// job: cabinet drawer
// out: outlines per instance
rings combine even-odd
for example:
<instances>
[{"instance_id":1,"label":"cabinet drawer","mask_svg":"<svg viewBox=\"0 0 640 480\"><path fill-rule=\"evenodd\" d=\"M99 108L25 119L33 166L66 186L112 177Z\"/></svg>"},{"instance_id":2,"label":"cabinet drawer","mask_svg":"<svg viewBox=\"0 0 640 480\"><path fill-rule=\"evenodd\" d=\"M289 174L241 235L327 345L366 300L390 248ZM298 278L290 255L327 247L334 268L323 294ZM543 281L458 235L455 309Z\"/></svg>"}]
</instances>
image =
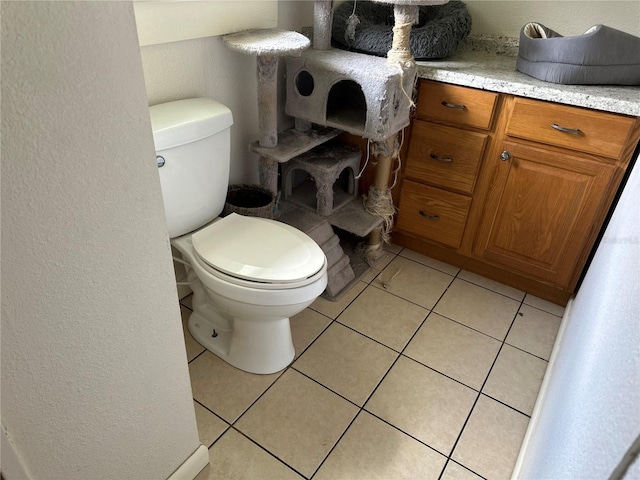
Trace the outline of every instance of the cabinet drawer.
<instances>
[{"instance_id":1,"label":"cabinet drawer","mask_svg":"<svg viewBox=\"0 0 640 480\"><path fill-rule=\"evenodd\" d=\"M484 129L490 129L497 101L498 94L469 88L426 81L420 81L417 109L418 118Z\"/></svg>"},{"instance_id":2,"label":"cabinet drawer","mask_svg":"<svg viewBox=\"0 0 640 480\"><path fill-rule=\"evenodd\" d=\"M521 98L516 98L513 110L507 126L507 134L511 136L613 158L619 158L634 122L633 118L604 112L598 112L575 107Z\"/></svg>"},{"instance_id":3,"label":"cabinet drawer","mask_svg":"<svg viewBox=\"0 0 640 480\"><path fill-rule=\"evenodd\" d=\"M418 120L414 121L405 172L406 176L465 193L472 193L481 158L484 151L488 135L434 124Z\"/></svg>"},{"instance_id":4,"label":"cabinet drawer","mask_svg":"<svg viewBox=\"0 0 640 480\"><path fill-rule=\"evenodd\" d=\"M417 234L427 239L433 240L452 247L458 247L460 243L471 201L469 197L449 192L433 187L426 186L409 180L404 180L402 187L399 212L396 224L398 229Z\"/></svg>"}]
</instances>

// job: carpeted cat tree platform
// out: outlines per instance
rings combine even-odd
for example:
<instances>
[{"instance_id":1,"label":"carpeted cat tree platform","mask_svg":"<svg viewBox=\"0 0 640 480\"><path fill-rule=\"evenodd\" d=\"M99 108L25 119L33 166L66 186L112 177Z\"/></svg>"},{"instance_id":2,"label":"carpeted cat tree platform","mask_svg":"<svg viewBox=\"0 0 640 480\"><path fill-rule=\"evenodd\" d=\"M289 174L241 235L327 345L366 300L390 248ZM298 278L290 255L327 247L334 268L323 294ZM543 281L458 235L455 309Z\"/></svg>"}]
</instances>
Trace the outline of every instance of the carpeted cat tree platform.
<instances>
[{"instance_id":1,"label":"carpeted cat tree platform","mask_svg":"<svg viewBox=\"0 0 640 480\"><path fill-rule=\"evenodd\" d=\"M418 20L420 5L441 5L449 0L374 0L379 3L393 4L394 20L392 47L384 58L331 48L332 0L314 0L313 48L308 50L309 40L300 34L277 30L253 30L225 36L224 41L234 51L258 56L258 100L260 140L249 147L260 156L259 168L261 185L274 193L278 193L278 172L282 170L280 187L286 198L293 194L296 181L295 171L307 172L313 186L310 201L282 202L283 210L278 218L306 232L320 245L328 259L329 284L324 296L332 301L338 298L384 255L383 244L388 241L395 211L389 186L393 163L399 171L398 133L409 124L413 90L417 71L409 44L412 25ZM361 202L357 197L357 170L360 165L361 151L332 143L332 139L344 131L366 138L376 163L376 180ZM279 56L286 58L287 78L285 112L295 118L295 129L278 133L276 122L276 73ZM359 252L354 249L345 254L335 233L335 229L366 240ZM345 195L355 197L346 202L336 201L340 180L346 180Z\"/></svg>"}]
</instances>

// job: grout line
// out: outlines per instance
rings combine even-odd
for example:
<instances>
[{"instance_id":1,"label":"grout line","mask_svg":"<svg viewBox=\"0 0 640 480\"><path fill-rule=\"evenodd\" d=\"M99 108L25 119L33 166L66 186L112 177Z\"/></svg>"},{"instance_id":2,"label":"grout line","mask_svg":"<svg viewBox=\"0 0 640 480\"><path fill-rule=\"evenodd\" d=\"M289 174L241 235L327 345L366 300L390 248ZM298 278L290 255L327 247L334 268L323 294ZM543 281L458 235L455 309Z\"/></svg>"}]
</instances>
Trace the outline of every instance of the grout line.
<instances>
[{"instance_id":1,"label":"grout line","mask_svg":"<svg viewBox=\"0 0 640 480\"><path fill-rule=\"evenodd\" d=\"M290 363L285 369L281 370L279 375L248 407L240 414L238 416L232 423L231 421L231 426L235 426L235 425L263 396L274 386L291 367Z\"/></svg>"},{"instance_id":2,"label":"grout line","mask_svg":"<svg viewBox=\"0 0 640 480\"><path fill-rule=\"evenodd\" d=\"M462 322L449 317L441 313L435 311L435 305L433 311L433 313L442 317L450 321L454 322L471 330L475 332L483 335L499 342L504 343L509 330L505 334L505 338L503 339L498 338L481 331Z\"/></svg>"},{"instance_id":3,"label":"grout line","mask_svg":"<svg viewBox=\"0 0 640 480\"><path fill-rule=\"evenodd\" d=\"M385 344L380 341L361 332L350 326L345 324L338 320L335 320L336 323L372 341L400 355L400 351ZM425 319L428 315L428 313L425 317Z\"/></svg>"},{"instance_id":4,"label":"grout line","mask_svg":"<svg viewBox=\"0 0 640 480\"><path fill-rule=\"evenodd\" d=\"M459 280L465 282L469 284L489 291L516 302L520 303L520 309L522 305L524 300L525 299L516 299L510 296L492 289L483 285L478 284L466 279L459 277L455 277Z\"/></svg>"},{"instance_id":5,"label":"grout line","mask_svg":"<svg viewBox=\"0 0 640 480\"><path fill-rule=\"evenodd\" d=\"M195 361L198 358L204 354L207 350L207 349L203 347L203 350L197 355L192 359L188 361L188 365Z\"/></svg>"},{"instance_id":6,"label":"grout line","mask_svg":"<svg viewBox=\"0 0 640 480\"><path fill-rule=\"evenodd\" d=\"M328 324L298 356L294 358L290 365L283 369L280 375L231 423L228 422L217 415L222 420L227 424L227 429L207 448L211 448L230 428L241 434L245 437L289 468L304 478L312 478L342 438L362 409L362 407L335 392L293 367L296 360L314 344L317 340L336 320L323 313L316 310L310 307L306 307L331 320ZM235 425L276 383L289 369L292 369L326 389L339 396L360 409L339 438L314 472L311 477L307 477L299 472L256 442L237 429ZM362 293L369 285L366 281L366 286L344 307L336 317L339 317ZM207 350L206 348L195 357L189 363L190 363L202 355ZM206 407L209 412L216 414ZM194 397L193 401L198 401ZM187 307L184 308L193 311ZM198 403L204 407L202 403Z\"/></svg>"},{"instance_id":7,"label":"grout line","mask_svg":"<svg viewBox=\"0 0 640 480\"><path fill-rule=\"evenodd\" d=\"M423 263L418 260L411 258L405 256L400 253L399 252L398 256L401 256L403 259L411 261L432 269L437 271L448 275L454 277L456 277L462 270L461 268L450 265L452 266L458 270L455 274L450 273L452 272L445 271L431 265L429 265L425 263ZM446 265L446 262L442 262L440 263L445 263ZM403 247L403 251L405 250ZM429 258L431 257L426 257Z\"/></svg>"},{"instance_id":8,"label":"grout line","mask_svg":"<svg viewBox=\"0 0 640 480\"><path fill-rule=\"evenodd\" d=\"M215 413L215 412L205 405L200 401L194 398L193 397L193 401L197 403L208 411L222 421L228 425L226 426L229 426L232 425L219 415Z\"/></svg>"},{"instance_id":9,"label":"grout line","mask_svg":"<svg viewBox=\"0 0 640 480\"><path fill-rule=\"evenodd\" d=\"M455 382L476 392L480 393L480 390L465 383L440 371L405 354L400 355L430 370L451 380Z\"/></svg>"},{"instance_id":10,"label":"grout line","mask_svg":"<svg viewBox=\"0 0 640 480\"><path fill-rule=\"evenodd\" d=\"M360 408L354 417L336 441L329 451L324 457L318 466L309 478L312 479L317 473L321 468L325 462L330 456L339 443L358 417L362 411L362 406Z\"/></svg>"},{"instance_id":11,"label":"grout line","mask_svg":"<svg viewBox=\"0 0 640 480\"><path fill-rule=\"evenodd\" d=\"M544 358L534 355L527 351L506 343L506 339L515 322L516 318L523 304L551 315L558 316L523 302L525 297L520 302L520 306L505 335L503 341L455 320L433 311L456 279L458 279L513 300L518 301L509 296L469 281L459 277L463 270L461 269L454 275L401 255L403 249L396 253L387 252L393 256L392 260L385 265L370 282L362 281L366 286L333 318L320 311L309 308L330 320L326 327L310 342L263 392L231 423L228 422L194 398L196 402L227 424L226 430L208 447L210 448L231 429L239 433L253 443L293 471L305 478L313 478L333 452L342 439L358 417L364 411L423 445L444 456L446 460L439 477L441 479L450 461L479 476L483 477L471 469L451 458L459 442L479 399L483 395L529 418L529 416L513 407L482 392L505 344L548 362ZM280 379L289 369L293 370L357 407L358 411L328 452L310 477L304 475L238 429L236 424ZM369 411L365 407L402 356L443 376L477 392L476 398L448 455L441 452L415 437ZM452 277L450 282L431 309L422 306L393 293L386 291L392 295L427 310L425 317L399 352L377 340L368 336L337 320L369 286L383 290L374 283L375 279L398 257L408 260ZM385 347L398 354L361 406L350 400L297 369L294 364L331 326L335 322ZM404 354L406 349L432 313L434 313L500 342L500 346L491 366L479 390L475 389ZM197 359L207 350L205 349L189 362L190 363ZM180 303L180 305L191 311L192 309Z\"/></svg>"},{"instance_id":12,"label":"grout line","mask_svg":"<svg viewBox=\"0 0 640 480\"><path fill-rule=\"evenodd\" d=\"M426 310L431 311L433 307L432 308L426 307L413 301L403 297L398 294L386 289L380 287L372 283L370 286L395 297L408 303ZM449 286L447 286L444 291L443 294L448 290ZM437 304L437 300L433 305ZM438 302L441 297L441 295L438 299Z\"/></svg>"},{"instance_id":13,"label":"grout line","mask_svg":"<svg viewBox=\"0 0 640 480\"><path fill-rule=\"evenodd\" d=\"M496 398L484 392L480 392L482 396L483 395L488 398L489 398L518 413L525 416L530 419L531 415L527 414L508 404L503 401Z\"/></svg>"},{"instance_id":14,"label":"grout line","mask_svg":"<svg viewBox=\"0 0 640 480\"><path fill-rule=\"evenodd\" d=\"M439 478L441 478L442 475L446 469L447 466L449 462L453 463L459 466L477 476L485 480L487 478L483 476L466 466L453 459L447 459L447 463L446 461L445 466L443 469L442 473Z\"/></svg>"},{"instance_id":15,"label":"grout line","mask_svg":"<svg viewBox=\"0 0 640 480\"><path fill-rule=\"evenodd\" d=\"M454 453L457 446L473 413L474 410L482 394L482 391L486 384L488 380L500 354L504 345L504 341L502 341L498 351L484 380L481 386L477 396L464 422L459 434L454 443L448 456L448 459L445 465L445 468ZM517 315L517 311L505 335L505 340L508 335L515 322ZM522 300L519 305L522 306ZM439 479L442 477L442 473Z\"/></svg>"},{"instance_id":16,"label":"grout line","mask_svg":"<svg viewBox=\"0 0 640 480\"><path fill-rule=\"evenodd\" d=\"M446 458L447 458L447 455L430 445L424 441L405 431L399 427L391 423L383 418L372 412L363 407L362 410L367 413L391 427L414 440L430 449Z\"/></svg>"},{"instance_id":17,"label":"grout line","mask_svg":"<svg viewBox=\"0 0 640 480\"><path fill-rule=\"evenodd\" d=\"M536 310L561 319L563 318L564 313L564 311L562 315L557 315L556 313L548 312L550 311L544 309L527 303L523 300L523 305L527 305L526 306ZM566 309L566 307L567 306L563 307L558 306L558 307ZM525 300L527 295L529 294L525 294Z\"/></svg>"},{"instance_id":18,"label":"grout line","mask_svg":"<svg viewBox=\"0 0 640 480\"><path fill-rule=\"evenodd\" d=\"M212 448L229 430L233 428L231 425L227 424L227 425L222 433L207 447L209 449L208 450Z\"/></svg>"},{"instance_id":19,"label":"grout line","mask_svg":"<svg viewBox=\"0 0 640 480\"><path fill-rule=\"evenodd\" d=\"M305 479L310 478L303 474L297 470L280 458L253 439L238 429L234 425L229 427L241 435L254 444L287 467Z\"/></svg>"},{"instance_id":20,"label":"grout line","mask_svg":"<svg viewBox=\"0 0 640 480\"><path fill-rule=\"evenodd\" d=\"M316 342L333 324L337 320L331 320L327 325L299 354L295 356L291 363L288 367L292 367L295 362L307 351L311 348L312 345L316 343Z\"/></svg>"},{"instance_id":21,"label":"grout line","mask_svg":"<svg viewBox=\"0 0 640 480\"><path fill-rule=\"evenodd\" d=\"M434 309L437 304L448 290L455 279L453 276L451 280L442 293L434 303L434 305L430 308L403 297L398 294L394 293L390 291L380 287L372 283L369 285L379 290L387 293L413 305L429 311L430 313Z\"/></svg>"},{"instance_id":22,"label":"grout line","mask_svg":"<svg viewBox=\"0 0 640 480\"><path fill-rule=\"evenodd\" d=\"M520 347L514 345L506 341L506 338L503 343L507 345L524 353L526 353L536 358L545 361L548 365L549 361L549 360L542 357L538 355L532 353Z\"/></svg>"},{"instance_id":23,"label":"grout line","mask_svg":"<svg viewBox=\"0 0 640 480\"><path fill-rule=\"evenodd\" d=\"M310 305L308 308L333 320L335 320L356 300L369 285L367 282L360 281L351 287L353 288L360 283L364 283L366 286L337 314L335 318L333 318L325 314L320 311L316 310ZM346 291L345 295L348 293Z\"/></svg>"},{"instance_id":24,"label":"grout line","mask_svg":"<svg viewBox=\"0 0 640 480\"><path fill-rule=\"evenodd\" d=\"M311 377L310 376L294 367L291 367L291 369L302 375L330 392L336 395L360 409L363 407L361 406L339 393L330 388L319 381Z\"/></svg>"}]
</instances>

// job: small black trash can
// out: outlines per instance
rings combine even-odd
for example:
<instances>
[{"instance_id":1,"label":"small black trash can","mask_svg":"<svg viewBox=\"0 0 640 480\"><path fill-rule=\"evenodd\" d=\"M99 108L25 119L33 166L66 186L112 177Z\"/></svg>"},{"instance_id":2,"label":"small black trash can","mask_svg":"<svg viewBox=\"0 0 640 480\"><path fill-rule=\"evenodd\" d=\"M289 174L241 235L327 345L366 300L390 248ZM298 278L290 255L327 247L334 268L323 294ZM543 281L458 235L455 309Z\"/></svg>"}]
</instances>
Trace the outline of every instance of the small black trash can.
<instances>
[{"instance_id":1,"label":"small black trash can","mask_svg":"<svg viewBox=\"0 0 640 480\"><path fill-rule=\"evenodd\" d=\"M241 215L274 219L274 208L275 198L271 191L258 185L237 184L229 186L225 205L223 211L223 216L233 213L237 213Z\"/></svg>"}]
</instances>

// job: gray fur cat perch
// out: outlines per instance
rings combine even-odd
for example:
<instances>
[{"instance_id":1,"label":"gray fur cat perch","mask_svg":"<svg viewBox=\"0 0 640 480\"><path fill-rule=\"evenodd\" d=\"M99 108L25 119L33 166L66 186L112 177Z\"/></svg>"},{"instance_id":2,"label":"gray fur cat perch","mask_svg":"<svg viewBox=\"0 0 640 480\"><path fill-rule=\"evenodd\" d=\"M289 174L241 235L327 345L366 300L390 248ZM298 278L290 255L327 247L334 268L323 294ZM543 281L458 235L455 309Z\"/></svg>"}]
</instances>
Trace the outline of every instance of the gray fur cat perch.
<instances>
[{"instance_id":1,"label":"gray fur cat perch","mask_svg":"<svg viewBox=\"0 0 640 480\"><path fill-rule=\"evenodd\" d=\"M308 38L296 32L273 29L252 29L224 36L223 40L229 48L240 53L252 55L257 55L258 105L259 137L259 143L261 147L274 148L278 142L277 119L277 81L278 57L283 56L300 56L301 52L311 46ZM277 164L271 160L261 157L260 162L260 169L261 184L277 194Z\"/></svg>"}]
</instances>

